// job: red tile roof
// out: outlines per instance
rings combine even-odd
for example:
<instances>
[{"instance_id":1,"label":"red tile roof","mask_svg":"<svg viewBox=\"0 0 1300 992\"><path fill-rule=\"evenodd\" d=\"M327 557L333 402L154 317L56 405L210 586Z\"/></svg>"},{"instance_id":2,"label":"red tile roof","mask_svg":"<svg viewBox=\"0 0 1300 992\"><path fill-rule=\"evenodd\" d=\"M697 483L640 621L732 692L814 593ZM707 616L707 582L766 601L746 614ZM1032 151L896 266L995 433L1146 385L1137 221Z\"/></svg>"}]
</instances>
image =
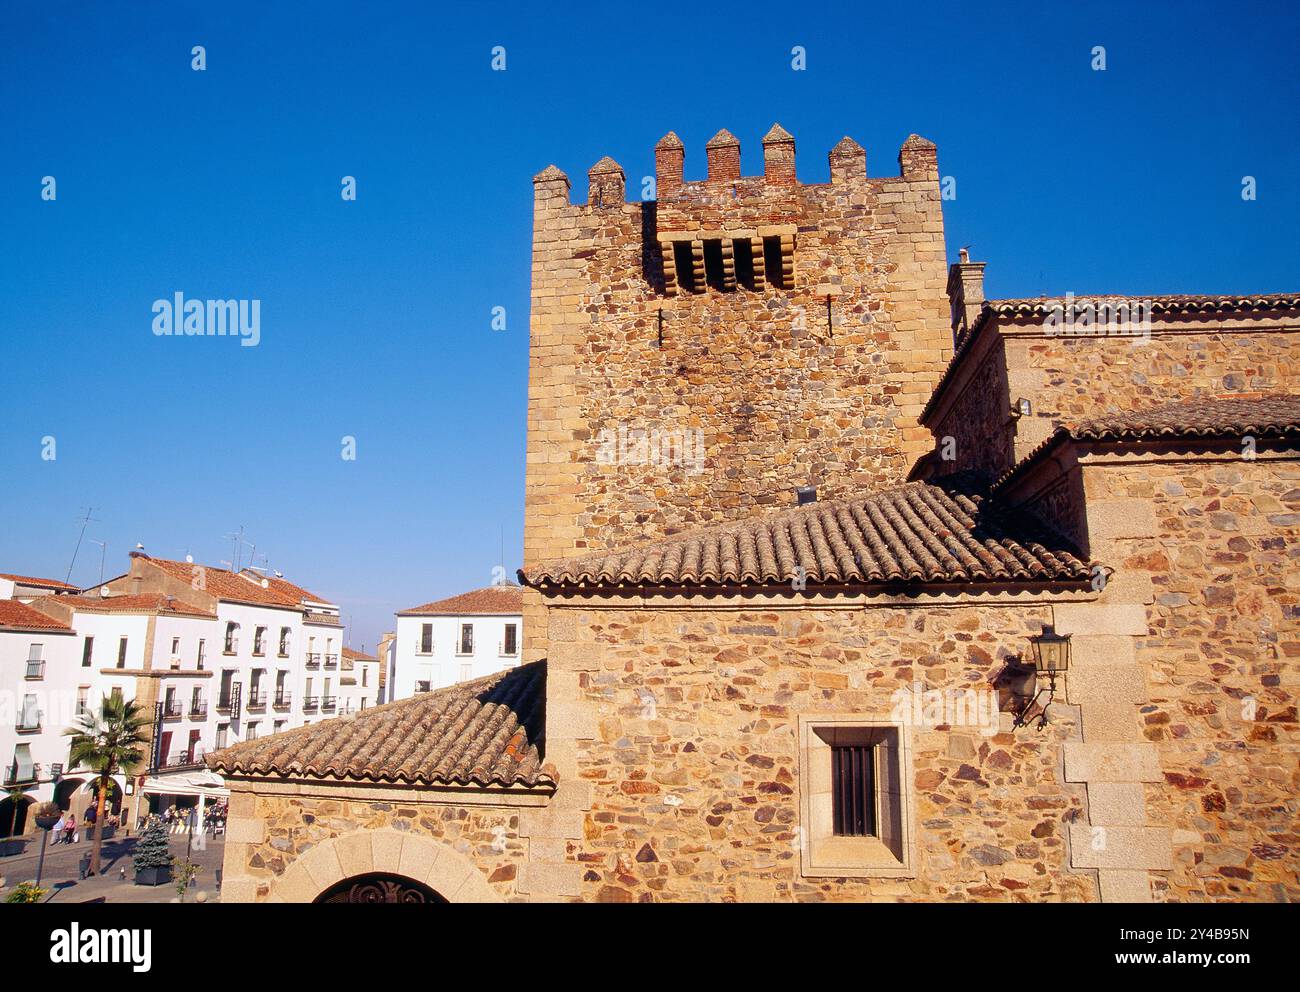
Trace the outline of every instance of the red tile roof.
<instances>
[{"instance_id":1,"label":"red tile roof","mask_svg":"<svg viewBox=\"0 0 1300 992\"><path fill-rule=\"evenodd\" d=\"M70 607L78 611L114 613L141 613L171 615L184 615L211 619L217 616L215 612L160 593L147 593L138 595L90 596L61 596L48 600L56 607Z\"/></svg>"},{"instance_id":2,"label":"red tile roof","mask_svg":"<svg viewBox=\"0 0 1300 992\"><path fill-rule=\"evenodd\" d=\"M342 650L342 656L349 659L370 662L377 662L379 658L355 650L345 646Z\"/></svg>"},{"instance_id":3,"label":"red tile roof","mask_svg":"<svg viewBox=\"0 0 1300 992\"><path fill-rule=\"evenodd\" d=\"M302 609L304 597L321 602L329 601L316 599L313 595L286 580L273 577L262 577L247 571L236 573L226 569L189 562L175 561L140 555L141 559L171 576L192 583L196 576L195 568L201 568L205 592L221 600L272 607Z\"/></svg>"},{"instance_id":4,"label":"red tile roof","mask_svg":"<svg viewBox=\"0 0 1300 992\"><path fill-rule=\"evenodd\" d=\"M522 613L522 588L512 584L502 584L483 588L401 611L397 616L452 616L475 615L517 615Z\"/></svg>"},{"instance_id":5,"label":"red tile roof","mask_svg":"<svg viewBox=\"0 0 1300 992\"><path fill-rule=\"evenodd\" d=\"M7 579L21 584L46 588L70 590L78 590L78 587L59 580L27 576L9 573L0 573L0 579Z\"/></svg>"},{"instance_id":6,"label":"red tile roof","mask_svg":"<svg viewBox=\"0 0 1300 992\"><path fill-rule=\"evenodd\" d=\"M1238 440L1248 435L1259 439L1300 438L1300 395L1273 394L1254 398L1231 397L1225 398L1199 397L1062 424L1044 441L996 481L995 489L1021 474L1045 452L1070 440L1146 443L1170 440Z\"/></svg>"},{"instance_id":7,"label":"red tile roof","mask_svg":"<svg viewBox=\"0 0 1300 992\"><path fill-rule=\"evenodd\" d=\"M66 623L49 616L30 606L15 600L0 599L0 628L14 630L35 630L70 631L71 627Z\"/></svg>"},{"instance_id":8,"label":"red tile roof","mask_svg":"<svg viewBox=\"0 0 1300 992\"><path fill-rule=\"evenodd\" d=\"M334 605L331 601L315 594L281 577L273 576L262 576L250 570L244 570L240 574L260 584L264 577L270 589L278 593L301 603L307 602Z\"/></svg>"},{"instance_id":9,"label":"red tile roof","mask_svg":"<svg viewBox=\"0 0 1300 992\"><path fill-rule=\"evenodd\" d=\"M553 766L543 763L546 663L537 662L478 679L364 710L355 715L329 720L236 745L205 756L209 767L221 773L292 778L329 778L428 785L552 786L558 780Z\"/></svg>"},{"instance_id":10,"label":"red tile roof","mask_svg":"<svg viewBox=\"0 0 1300 992\"><path fill-rule=\"evenodd\" d=\"M1028 516L1003 509L976 490L968 480L953 477L933 482L915 482L866 496L810 504L660 539L640 546L540 564L519 574L531 586L748 586L785 585L801 579L814 584L916 585L1075 582L1088 578L1089 567L1075 555L1069 543Z\"/></svg>"}]
</instances>

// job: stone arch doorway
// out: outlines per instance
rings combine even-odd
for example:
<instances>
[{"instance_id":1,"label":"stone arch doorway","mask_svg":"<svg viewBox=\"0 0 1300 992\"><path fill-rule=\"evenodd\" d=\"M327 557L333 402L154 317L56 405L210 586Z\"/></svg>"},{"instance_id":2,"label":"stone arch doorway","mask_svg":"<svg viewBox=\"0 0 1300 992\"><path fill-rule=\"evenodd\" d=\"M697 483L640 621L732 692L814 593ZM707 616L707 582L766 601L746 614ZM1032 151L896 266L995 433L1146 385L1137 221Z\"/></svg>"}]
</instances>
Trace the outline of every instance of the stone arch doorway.
<instances>
[{"instance_id":1,"label":"stone arch doorway","mask_svg":"<svg viewBox=\"0 0 1300 992\"><path fill-rule=\"evenodd\" d=\"M0 803L0 838L15 837L22 837L26 830L29 810L35 800L30 796L24 795L18 796L8 795Z\"/></svg>"},{"instance_id":2,"label":"stone arch doorway","mask_svg":"<svg viewBox=\"0 0 1300 992\"><path fill-rule=\"evenodd\" d=\"M409 877L385 873L369 873L343 880L326 890L313 901L317 903L359 903L368 904L391 903L425 903L444 904L449 901L428 886Z\"/></svg>"},{"instance_id":3,"label":"stone arch doorway","mask_svg":"<svg viewBox=\"0 0 1300 992\"><path fill-rule=\"evenodd\" d=\"M394 878L407 887L414 883L436 896L435 902L502 902L503 896L488 883L486 877L474 863L448 845L417 833L383 828L375 830L360 830L324 841L310 849L291 863L282 876L270 883L267 899L273 902L316 902L336 892L339 887L370 876ZM223 888L223 900L230 883L239 884L237 875L228 871ZM250 878L246 883L255 890L257 881Z\"/></svg>"},{"instance_id":4,"label":"stone arch doorway","mask_svg":"<svg viewBox=\"0 0 1300 992\"><path fill-rule=\"evenodd\" d=\"M105 814L121 815L123 796L122 788L116 780L110 778L106 797ZM83 797L77 801L84 803L83 809L97 806L99 782L99 778L92 778L84 783L76 795Z\"/></svg>"},{"instance_id":5,"label":"stone arch doorway","mask_svg":"<svg viewBox=\"0 0 1300 992\"><path fill-rule=\"evenodd\" d=\"M92 799L78 793L86 784L86 780L81 778L66 778L60 780L54 791L54 801L64 813L71 809L79 815Z\"/></svg>"}]
</instances>

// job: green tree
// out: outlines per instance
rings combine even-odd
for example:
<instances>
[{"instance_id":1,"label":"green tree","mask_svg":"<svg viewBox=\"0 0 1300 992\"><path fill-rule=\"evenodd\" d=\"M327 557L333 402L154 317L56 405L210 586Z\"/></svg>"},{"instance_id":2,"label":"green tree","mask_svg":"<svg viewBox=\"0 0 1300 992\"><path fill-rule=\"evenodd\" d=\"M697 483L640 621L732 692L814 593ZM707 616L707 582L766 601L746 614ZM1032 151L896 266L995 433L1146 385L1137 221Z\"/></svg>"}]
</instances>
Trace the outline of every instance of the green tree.
<instances>
[{"instance_id":1,"label":"green tree","mask_svg":"<svg viewBox=\"0 0 1300 992\"><path fill-rule=\"evenodd\" d=\"M146 869L171 867L173 859L169 851L168 829L160 818L151 817L140 836L133 853L133 860L136 871L141 871Z\"/></svg>"},{"instance_id":2,"label":"green tree","mask_svg":"<svg viewBox=\"0 0 1300 992\"><path fill-rule=\"evenodd\" d=\"M92 876L99 871L106 800L115 773L131 768L143 760L146 746L149 742L147 731L153 722L144 716L134 700L126 701L114 695L103 696L99 712L89 709L81 716L79 725L64 731L65 735L73 738L70 759L73 767L84 766L93 769L98 775L97 811L89 871Z\"/></svg>"}]
</instances>

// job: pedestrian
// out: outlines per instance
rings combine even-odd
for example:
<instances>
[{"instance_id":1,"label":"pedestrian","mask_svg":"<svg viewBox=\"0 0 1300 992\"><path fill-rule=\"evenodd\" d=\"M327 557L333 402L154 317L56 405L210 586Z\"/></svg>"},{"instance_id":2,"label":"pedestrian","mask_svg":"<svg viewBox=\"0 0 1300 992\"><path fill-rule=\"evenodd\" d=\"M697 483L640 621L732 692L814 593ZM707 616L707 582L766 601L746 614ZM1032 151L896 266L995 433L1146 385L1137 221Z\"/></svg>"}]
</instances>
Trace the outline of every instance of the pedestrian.
<instances>
[{"instance_id":1,"label":"pedestrian","mask_svg":"<svg viewBox=\"0 0 1300 992\"><path fill-rule=\"evenodd\" d=\"M64 830L65 843L72 844L76 842L77 819L76 814L70 811L67 815L63 828Z\"/></svg>"},{"instance_id":2,"label":"pedestrian","mask_svg":"<svg viewBox=\"0 0 1300 992\"><path fill-rule=\"evenodd\" d=\"M63 835L63 830L67 813L63 812L51 831L53 838L52 844L58 844L62 841Z\"/></svg>"}]
</instances>

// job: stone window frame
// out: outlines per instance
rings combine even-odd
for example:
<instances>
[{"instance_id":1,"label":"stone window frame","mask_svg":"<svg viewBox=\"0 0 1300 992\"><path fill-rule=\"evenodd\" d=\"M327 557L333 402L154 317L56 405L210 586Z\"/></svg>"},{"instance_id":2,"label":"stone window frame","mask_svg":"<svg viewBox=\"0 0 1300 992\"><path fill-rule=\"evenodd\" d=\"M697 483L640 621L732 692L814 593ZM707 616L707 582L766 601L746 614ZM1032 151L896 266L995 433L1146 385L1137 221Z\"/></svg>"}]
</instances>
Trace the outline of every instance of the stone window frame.
<instances>
[{"instance_id":1,"label":"stone window frame","mask_svg":"<svg viewBox=\"0 0 1300 992\"><path fill-rule=\"evenodd\" d=\"M915 848L915 804L911 741L907 724L864 714L811 714L799 716L799 788L801 876L808 877L909 878L917 876ZM886 749L877 755L877 820L880 837L832 837L831 745L837 738L846 743L869 740Z\"/></svg>"}]
</instances>

